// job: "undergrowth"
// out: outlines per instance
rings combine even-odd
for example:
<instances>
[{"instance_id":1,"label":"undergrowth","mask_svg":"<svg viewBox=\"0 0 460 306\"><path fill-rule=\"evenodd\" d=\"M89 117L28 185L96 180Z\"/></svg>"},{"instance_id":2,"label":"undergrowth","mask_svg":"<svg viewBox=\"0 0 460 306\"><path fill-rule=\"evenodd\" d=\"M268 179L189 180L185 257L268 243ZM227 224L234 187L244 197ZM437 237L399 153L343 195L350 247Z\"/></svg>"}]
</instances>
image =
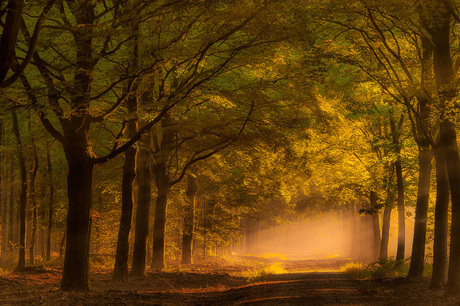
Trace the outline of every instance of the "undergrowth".
<instances>
[{"instance_id":1,"label":"undergrowth","mask_svg":"<svg viewBox=\"0 0 460 306\"><path fill-rule=\"evenodd\" d=\"M409 271L408 263L404 261L398 261L391 259L383 259L378 262L366 265L361 263L348 263L341 268L341 271L354 278L360 279L377 278L388 278L405 277Z\"/></svg>"},{"instance_id":2,"label":"undergrowth","mask_svg":"<svg viewBox=\"0 0 460 306\"><path fill-rule=\"evenodd\" d=\"M286 271L279 262L274 264L266 265L260 266L262 267L257 267L241 272L241 276L247 279L247 282L251 283L260 281L267 277L267 276L286 273Z\"/></svg>"}]
</instances>

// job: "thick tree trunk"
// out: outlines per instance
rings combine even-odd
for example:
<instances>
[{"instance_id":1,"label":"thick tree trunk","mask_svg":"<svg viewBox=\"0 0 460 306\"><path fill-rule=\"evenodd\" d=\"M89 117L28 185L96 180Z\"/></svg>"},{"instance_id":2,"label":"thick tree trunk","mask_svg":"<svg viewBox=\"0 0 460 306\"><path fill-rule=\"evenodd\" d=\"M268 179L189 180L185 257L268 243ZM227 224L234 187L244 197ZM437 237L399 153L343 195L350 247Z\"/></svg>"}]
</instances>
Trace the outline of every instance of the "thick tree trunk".
<instances>
[{"instance_id":1,"label":"thick tree trunk","mask_svg":"<svg viewBox=\"0 0 460 306\"><path fill-rule=\"evenodd\" d=\"M419 172L418 191L415 215L414 234L410 267L408 277L423 277L425 254L426 232L429 197L430 188L432 151L429 147L420 147L419 152Z\"/></svg>"},{"instance_id":2,"label":"thick tree trunk","mask_svg":"<svg viewBox=\"0 0 460 306\"><path fill-rule=\"evenodd\" d=\"M69 204L67 218L67 225L66 232L67 234L64 265L61 284L61 289L66 290L82 290L86 291L91 289L89 278L89 262L90 240L91 217L92 195L92 184L93 166L92 159L85 154L79 147L74 150L70 149L72 152L66 151L69 169L68 178L68 194Z\"/></svg>"},{"instance_id":3,"label":"thick tree trunk","mask_svg":"<svg viewBox=\"0 0 460 306\"><path fill-rule=\"evenodd\" d=\"M25 268L25 255L26 233L26 212L27 190L27 180L26 167L25 162L20 133L19 129L17 115L13 110L12 115L12 120L13 132L15 135L18 150L17 154L18 156L21 175L21 183L20 200L19 207L20 225L19 248L19 257L18 264L15 270L20 271Z\"/></svg>"},{"instance_id":4,"label":"thick tree trunk","mask_svg":"<svg viewBox=\"0 0 460 306\"><path fill-rule=\"evenodd\" d=\"M0 154L0 163L2 166L0 169L0 216L1 214L0 235L1 242L0 247L0 253L3 258L7 253L7 243L8 239L7 232L8 234L7 227L7 213L8 211L7 206L6 187L5 178L6 168L5 158L4 154ZM3 139L4 132L3 127L3 121L0 117L0 146L4 146Z\"/></svg>"},{"instance_id":5,"label":"thick tree trunk","mask_svg":"<svg viewBox=\"0 0 460 306\"><path fill-rule=\"evenodd\" d=\"M0 39L0 86L5 79L8 72L14 63L16 44L17 39L21 22L23 8L24 6L24 0L10 0L6 6L6 19L2 27L2 33Z\"/></svg>"},{"instance_id":6,"label":"thick tree trunk","mask_svg":"<svg viewBox=\"0 0 460 306\"><path fill-rule=\"evenodd\" d=\"M131 275L136 276L144 275L146 262L146 247L149 230L149 221L151 197L151 185L152 181L151 174L151 168L152 158L148 148L150 147L151 139L150 133L142 136L141 141L141 146L139 150L137 162L138 201L137 205L135 229L135 237L133 253L133 258L131 271Z\"/></svg>"},{"instance_id":7,"label":"thick tree trunk","mask_svg":"<svg viewBox=\"0 0 460 306\"><path fill-rule=\"evenodd\" d=\"M441 123L441 138L445 138L443 142L446 148L446 164L448 172L449 183L452 203L451 239L450 250L450 257L447 288L448 294L453 295L460 295L460 285L460 158L458 150L456 133L454 124L446 121Z\"/></svg>"},{"instance_id":8,"label":"thick tree trunk","mask_svg":"<svg viewBox=\"0 0 460 306\"><path fill-rule=\"evenodd\" d=\"M450 49L451 21L451 10L445 6L447 2L439 0L434 0L424 7L427 9L421 16L425 28L431 36L434 49L434 69L439 99L444 107L441 109L440 128L440 148L444 151L448 176L452 205L451 237L449 271L448 269L447 295L460 295L460 158L458 148L455 123L451 119L455 115L455 111L451 102L457 95L457 86L455 83L455 72Z\"/></svg>"},{"instance_id":9,"label":"thick tree trunk","mask_svg":"<svg viewBox=\"0 0 460 306\"><path fill-rule=\"evenodd\" d=\"M163 269L164 267L165 238L166 218L167 201L169 190L169 179L167 175L166 162L156 162L153 166L154 175L158 193L157 194L157 198L155 210L155 214L153 238L152 259L152 268L157 269Z\"/></svg>"},{"instance_id":10,"label":"thick tree trunk","mask_svg":"<svg viewBox=\"0 0 460 306\"><path fill-rule=\"evenodd\" d=\"M196 176L192 175L188 175L188 182L186 194L187 202L185 207L184 226L182 240L182 264L192 264L192 251L194 231L194 222L195 202L197 191L197 181Z\"/></svg>"},{"instance_id":11,"label":"thick tree trunk","mask_svg":"<svg viewBox=\"0 0 460 306\"><path fill-rule=\"evenodd\" d=\"M436 289L444 288L447 282L447 274L448 258L447 254L448 232L448 219L449 197L449 183L444 153L446 149L435 148L436 164L436 179L437 185L436 196L435 219L433 253L433 269L431 283L431 288Z\"/></svg>"}]
</instances>

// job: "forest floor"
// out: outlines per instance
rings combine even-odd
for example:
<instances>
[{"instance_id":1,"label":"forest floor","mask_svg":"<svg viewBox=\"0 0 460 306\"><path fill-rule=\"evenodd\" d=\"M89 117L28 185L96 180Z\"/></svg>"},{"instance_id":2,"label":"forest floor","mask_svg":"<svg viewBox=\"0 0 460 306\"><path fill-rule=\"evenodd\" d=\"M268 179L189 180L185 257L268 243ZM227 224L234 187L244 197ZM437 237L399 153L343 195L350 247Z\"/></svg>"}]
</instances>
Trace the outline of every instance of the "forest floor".
<instances>
[{"instance_id":1,"label":"forest floor","mask_svg":"<svg viewBox=\"0 0 460 306\"><path fill-rule=\"evenodd\" d=\"M180 305L358 305L459 305L460 300L445 297L443 291L429 291L429 279L412 281L402 278L364 279L353 279L339 270L347 261L336 259L285 259L273 257L265 258L257 257L240 257L229 260L214 260L210 263L186 266L161 272L149 271L144 277L130 278L129 283L116 283L111 281L111 271L107 269L91 270L91 282L94 289L90 292L66 292L59 290L61 271L57 269L32 269L28 272L14 273L3 273L0 277L0 305Z\"/></svg>"}]
</instances>

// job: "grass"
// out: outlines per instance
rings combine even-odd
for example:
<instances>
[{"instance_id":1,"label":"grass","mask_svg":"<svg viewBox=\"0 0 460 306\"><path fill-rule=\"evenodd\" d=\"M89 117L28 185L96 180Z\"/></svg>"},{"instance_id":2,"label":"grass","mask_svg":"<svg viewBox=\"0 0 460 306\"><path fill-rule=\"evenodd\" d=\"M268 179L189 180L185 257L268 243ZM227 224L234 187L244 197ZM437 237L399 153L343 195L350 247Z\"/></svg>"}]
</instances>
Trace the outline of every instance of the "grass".
<instances>
[{"instance_id":1,"label":"grass","mask_svg":"<svg viewBox=\"0 0 460 306\"><path fill-rule=\"evenodd\" d=\"M402 262L390 259L383 259L378 262L371 264L365 265L361 263L349 263L343 266L340 271L345 273L349 275L354 278L360 279L377 278L386 278L405 277L408 272L408 265L406 262Z\"/></svg>"},{"instance_id":2,"label":"grass","mask_svg":"<svg viewBox=\"0 0 460 306\"><path fill-rule=\"evenodd\" d=\"M283 274L288 272L282 267L283 266L279 263L274 263L276 264L265 265L258 267L254 268L241 272L241 276L247 279L247 282L252 283L256 282L261 281L268 276L278 274Z\"/></svg>"}]
</instances>

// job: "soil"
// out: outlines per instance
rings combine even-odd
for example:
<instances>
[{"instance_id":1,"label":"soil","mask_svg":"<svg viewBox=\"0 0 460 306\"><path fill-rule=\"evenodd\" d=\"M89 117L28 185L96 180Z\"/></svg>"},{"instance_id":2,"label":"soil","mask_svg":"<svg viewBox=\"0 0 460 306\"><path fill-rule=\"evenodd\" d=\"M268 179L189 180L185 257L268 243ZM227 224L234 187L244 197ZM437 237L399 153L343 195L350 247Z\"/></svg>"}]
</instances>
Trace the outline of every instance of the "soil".
<instances>
[{"instance_id":1,"label":"soil","mask_svg":"<svg viewBox=\"0 0 460 306\"><path fill-rule=\"evenodd\" d=\"M177 265L180 269L170 269L166 271L149 271L144 277L132 278L126 283L111 282L111 271L107 269L91 270L91 282L94 289L90 292L66 292L59 290L60 270L38 268L19 273L10 273L0 276L0 305L190 305L409 305L413 306L424 305L460 305L460 299L445 297L443 291L429 291L429 279L409 280L401 278L367 279L354 279L338 271L347 261L335 259L307 259L281 260L280 266L286 270L280 274L270 274L262 277L250 278L243 271L256 270L280 260L244 257L227 262L215 260L211 262L186 266Z\"/></svg>"}]
</instances>

